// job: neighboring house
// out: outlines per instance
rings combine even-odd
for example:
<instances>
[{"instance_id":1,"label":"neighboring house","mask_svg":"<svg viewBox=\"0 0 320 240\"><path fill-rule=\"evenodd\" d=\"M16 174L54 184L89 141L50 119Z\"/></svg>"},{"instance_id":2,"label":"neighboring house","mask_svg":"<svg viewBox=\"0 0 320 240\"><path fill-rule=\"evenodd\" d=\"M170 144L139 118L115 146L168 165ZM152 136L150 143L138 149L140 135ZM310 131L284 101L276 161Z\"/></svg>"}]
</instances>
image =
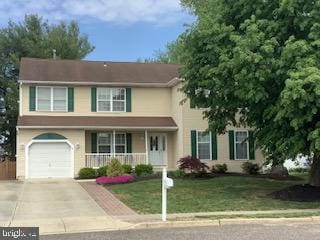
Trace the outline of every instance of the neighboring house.
<instances>
[{"instance_id":1,"label":"neighboring house","mask_svg":"<svg viewBox=\"0 0 320 240\"><path fill-rule=\"evenodd\" d=\"M177 168L177 162L181 157L189 155L197 156L209 165L226 163L230 171L241 171L241 164L248 160L262 164L264 160L259 150L254 150L251 131L244 129L229 128L227 134L217 136L214 132L206 133L208 125L203 118L201 109L190 108L189 100L182 106L180 102L186 97L179 90L184 82L177 78L179 66L172 64L104 62L72 60L50 60L22 58L20 69L20 111L17 129L17 178L75 177L81 167L97 167L109 164L111 157L116 157L123 163L135 165L148 163L153 165L156 170L166 165L170 171Z\"/></svg>"}]
</instances>

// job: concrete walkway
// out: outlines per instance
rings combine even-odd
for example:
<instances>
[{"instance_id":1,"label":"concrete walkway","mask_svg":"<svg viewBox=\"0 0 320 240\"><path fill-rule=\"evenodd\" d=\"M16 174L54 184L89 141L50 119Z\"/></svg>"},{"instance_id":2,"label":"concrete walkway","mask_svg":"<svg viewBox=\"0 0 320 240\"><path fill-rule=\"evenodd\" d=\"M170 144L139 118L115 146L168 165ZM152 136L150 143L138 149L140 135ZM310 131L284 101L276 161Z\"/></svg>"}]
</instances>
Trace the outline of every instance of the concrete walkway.
<instances>
[{"instance_id":1,"label":"concrete walkway","mask_svg":"<svg viewBox=\"0 0 320 240\"><path fill-rule=\"evenodd\" d=\"M106 213L75 180L41 180L18 182L20 181L0 182L0 226L36 226L40 227L40 233L57 233L107 230L126 229L131 227L131 224L116 219Z\"/></svg>"}]
</instances>

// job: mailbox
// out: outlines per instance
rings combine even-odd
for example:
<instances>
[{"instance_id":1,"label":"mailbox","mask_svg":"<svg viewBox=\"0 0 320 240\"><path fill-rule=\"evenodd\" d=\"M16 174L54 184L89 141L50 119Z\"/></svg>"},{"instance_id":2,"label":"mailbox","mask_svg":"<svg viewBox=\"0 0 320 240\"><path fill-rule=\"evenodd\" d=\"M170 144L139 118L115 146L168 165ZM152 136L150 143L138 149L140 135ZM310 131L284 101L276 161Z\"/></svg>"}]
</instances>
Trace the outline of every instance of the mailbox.
<instances>
[{"instance_id":1,"label":"mailbox","mask_svg":"<svg viewBox=\"0 0 320 240\"><path fill-rule=\"evenodd\" d=\"M166 177L164 180L164 185L166 189L168 189L172 187L173 187L174 183L173 185L173 179L169 178Z\"/></svg>"}]
</instances>

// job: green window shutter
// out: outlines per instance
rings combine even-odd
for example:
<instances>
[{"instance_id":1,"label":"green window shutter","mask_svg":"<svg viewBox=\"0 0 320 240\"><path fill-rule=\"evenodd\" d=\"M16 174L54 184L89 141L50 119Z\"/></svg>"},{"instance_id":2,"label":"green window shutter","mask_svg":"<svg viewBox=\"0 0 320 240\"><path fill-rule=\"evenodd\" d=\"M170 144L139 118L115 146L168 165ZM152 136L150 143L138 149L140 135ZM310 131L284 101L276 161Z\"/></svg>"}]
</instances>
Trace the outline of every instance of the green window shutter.
<instances>
[{"instance_id":1,"label":"green window shutter","mask_svg":"<svg viewBox=\"0 0 320 240\"><path fill-rule=\"evenodd\" d=\"M234 160L235 159L234 152L234 132L235 131L231 130L229 132L229 156L230 160Z\"/></svg>"},{"instance_id":2,"label":"green window shutter","mask_svg":"<svg viewBox=\"0 0 320 240\"><path fill-rule=\"evenodd\" d=\"M97 89L96 87L92 87L91 90L91 110L92 112L96 112L97 110L97 105L96 107L97 99Z\"/></svg>"},{"instance_id":3,"label":"green window shutter","mask_svg":"<svg viewBox=\"0 0 320 240\"><path fill-rule=\"evenodd\" d=\"M91 133L91 152L93 153L97 153L97 133Z\"/></svg>"},{"instance_id":4,"label":"green window shutter","mask_svg":"<svg viewBox=\"0 0 320 240\"><path fill-rule=\"evenodd\" d=\"M74 88L70 87L68 89L68 112L73 112L74 110Z\"/></svg>"},{"instance_id":5,"label":"green window shutter","mask_svg":"<svg viewBox=\"0 0 320 240\"><path fill-rule=\"evenodd\" d=\"M34 86L30 86L29 89L29 111L35 111L36 109L36 88Z\"/></svg>"},{"instance_id":6,"label":"green window shutter","mask_svg":"<svg viewBox=\"0 0 320 240\"><path fill-rule=\"evenodd\" d=\"M126 152L128 153L132 153L132 134L130 133L126 133L126 149L127 147Z\"/></svg>"},{"instance_id":7,"label":"green window shutter","mask_svg":"<svg viewBox=\"0 0 320 240\"><path fill-rule=\"evenodd\" d=\"M249 159L251 160L255 160L255 153L254 138L254 133L253 131L249 131L248 134L249 134L248 138L249 136Z\"/></svg>"},{"instance_id":8,"label":"green window shutter","mask_svg":"<svg viewBox=\"0 0 320 240\"><path fill-rule=\"evenodd\" d=\"M211 134L211 150L212 148L211 155L212 153L211 159L213 160L217 160L217 135L215 131L212 131Z\"/></svg>"},{"instance_id":9,"label":"green window shutter","mask_svg":"<svg viewBox=\"0 0 320 240\"><path fill-rule=\"evenodd\" d=\"M126 88L126 112L130 112L132 111L132 107L131 94L131 88Z\"/></svg>"},{"instance_id":10,"label":"green window shutter","mask_svg":"<svg viewBox=\"0 0 320 240\"><path fill-rule=\"evenodd\" d=\"M192 157L197 157L197 131L195 130L191 130L191 153Z\"/></svg>"}]
</instances>

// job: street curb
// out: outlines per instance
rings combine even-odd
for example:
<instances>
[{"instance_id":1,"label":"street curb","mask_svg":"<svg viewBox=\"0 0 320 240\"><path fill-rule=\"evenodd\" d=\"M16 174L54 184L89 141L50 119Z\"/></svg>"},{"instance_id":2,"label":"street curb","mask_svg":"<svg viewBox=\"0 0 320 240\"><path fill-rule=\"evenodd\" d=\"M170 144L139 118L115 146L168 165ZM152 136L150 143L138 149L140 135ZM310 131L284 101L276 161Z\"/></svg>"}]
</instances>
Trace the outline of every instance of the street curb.
<instances>
[{"instance_id":1,"label":"street curb","mask_svg":"<svg viewBox=\"0 0 320 240\"><path fill-rule=\"evenodd\" d=\"M308 223L320 223L320 217L302 217L300 218L243 218L228 219L210 220L187 220L185 221L181 220L177 221L157 222L149 222L139 223L134 226L133 229L144 229L167 228L191 227L211 226L218 226L231 225L244 224L242 225L249 224L277 224L281 223L286 224L295 223L299 224L299 223L303 224Z\"/></svg>"},{"instance_id":2,"label":"street curb","mask_svg":"<svg viewBox=\"0 0 320 240\"><path fill-rule=\"evenodd\" d=\"M231 219L209 220L179 220L177 221L171 220L164 222L160 221L156 222L145 222L134 224L131 226L120 228L112 228L92 229L77 231L55 232L44 232L40 235L50 235L63 234L82 233L108 231L120 231L133 230L148 229L171 228L199 227L214 226L221 226L243 224L241 225L252 224L280 224L278 223L287 224L304 224L309 223L320 224L320 216L313 217L289 218L239 218Z\"/></svg>"},{"instance_id":3,"label":"street curb","mask_svg":"<svg viewBox=\"0 0 320 240\"><path fill-rule=\"evenodd\" d=\"M151 222L139 223L134 226L134 229L144 229L148 228L152 229L157 228L174 228L185 227L204 226L218 226L220 225L219 220L199 220L197 221L176 221L156 222Z\"/></svg>"}]
</instances>

